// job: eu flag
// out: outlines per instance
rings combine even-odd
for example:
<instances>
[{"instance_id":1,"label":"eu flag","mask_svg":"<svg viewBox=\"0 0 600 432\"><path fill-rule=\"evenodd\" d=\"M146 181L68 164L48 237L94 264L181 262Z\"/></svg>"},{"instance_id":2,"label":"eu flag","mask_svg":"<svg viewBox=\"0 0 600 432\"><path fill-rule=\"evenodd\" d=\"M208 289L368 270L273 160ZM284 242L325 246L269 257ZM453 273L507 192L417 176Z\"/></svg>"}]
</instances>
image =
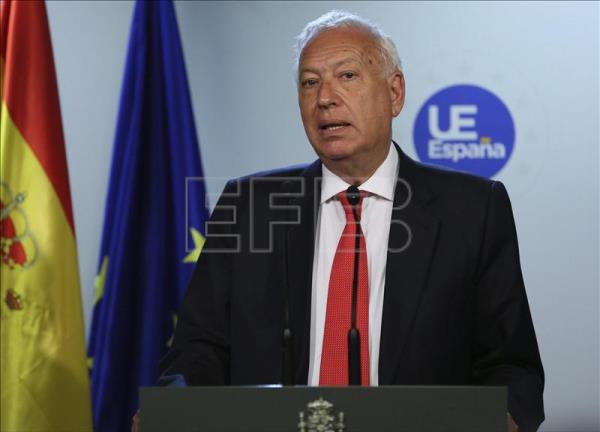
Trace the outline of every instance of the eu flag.
<instances>
[{"instance_id":1,"label":"eu flag","mask_svg":"<svg viewBox=\"0 0 600 432\"><path fill-rule=\"evenodd\" d=\"M159 361L169 347L176 320L176 313L203 242L204 223L207 217L202 169L181 44L172 1L148 1L138 0L135 5L127 56L114 144L99 263L92 324L88 352L91 369L94 431L129 431L132 417L137 408L139 386L153 384L157 379Z\"/></svg>"}]
</instances>

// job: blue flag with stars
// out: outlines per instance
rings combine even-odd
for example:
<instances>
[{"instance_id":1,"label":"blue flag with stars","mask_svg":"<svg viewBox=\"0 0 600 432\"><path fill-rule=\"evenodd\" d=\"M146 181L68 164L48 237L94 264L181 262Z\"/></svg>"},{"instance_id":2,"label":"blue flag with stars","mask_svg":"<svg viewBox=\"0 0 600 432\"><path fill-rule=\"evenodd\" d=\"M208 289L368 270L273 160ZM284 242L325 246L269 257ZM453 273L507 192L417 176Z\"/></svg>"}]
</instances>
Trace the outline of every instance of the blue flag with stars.
<instances>
[{"instance_id":1,"label":"blue flag with stars","mask_svg":"<svg viewBox=\"0 0 600 432\"><path fill-rule=\"evenodd\" d=\"M172 338L178 309L203 242L204 224L208 217L205 188L190 96L174 7L171 1L139 1L135 4L113 149L109 188L106 204L88 354L91 369L94 428L96 432L129 431L132 417L138 408L138 387L155 384L158 374L159 360L167 351Z\"/></svg>"}]
</instances>

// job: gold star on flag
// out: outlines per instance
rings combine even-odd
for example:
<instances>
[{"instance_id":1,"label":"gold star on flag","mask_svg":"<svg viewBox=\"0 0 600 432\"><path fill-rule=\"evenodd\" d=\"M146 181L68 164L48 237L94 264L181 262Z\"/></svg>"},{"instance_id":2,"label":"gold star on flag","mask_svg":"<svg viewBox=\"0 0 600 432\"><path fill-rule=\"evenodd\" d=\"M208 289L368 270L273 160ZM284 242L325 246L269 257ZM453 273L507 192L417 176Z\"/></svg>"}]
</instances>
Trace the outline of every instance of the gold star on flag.
<instances>
[{"instance_id":1,"label":"gold star on flag","mask_svg":"<svg viewBox=\"0 0 600 432\"><path fill-rule=\"evenodd\" d=\"M205 239L199 231L194 228L190 228L191 235L194 242L194 248L183 260L184 263L195 263L198 259L205 241Z\"/></svg>"},{"instance_id":2,"label":"gold star on flag","mask_svg":"<svg viewBox=\"0 0 600 432\"><path fill-rule=\"evenodd\" d=\"M94 302L95 306L101 298L103 294L106 277L108 262L108 256L105 256L103 259L100 271L95 279L94 284L95 289Z\"/></svg>"}]
</instances>

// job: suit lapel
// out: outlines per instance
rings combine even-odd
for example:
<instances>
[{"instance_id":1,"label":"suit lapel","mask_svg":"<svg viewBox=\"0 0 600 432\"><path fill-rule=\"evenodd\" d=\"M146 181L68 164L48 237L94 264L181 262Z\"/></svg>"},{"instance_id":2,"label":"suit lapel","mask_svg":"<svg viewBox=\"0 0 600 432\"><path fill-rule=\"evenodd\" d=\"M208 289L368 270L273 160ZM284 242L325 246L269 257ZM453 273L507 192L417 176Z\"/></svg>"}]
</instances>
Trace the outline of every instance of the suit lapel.
<instances>
[{"instance_id":1,"label":"suit lapel","mask_svg":"<svg viewBox=\"0 0 600 432\"><path fill-rule=\"evenodd\" d=\"M314 250L315 227L320 193L321 163L317 161L305 169L301 176L304 192L291 201L291 205L298 206L300 213L300 224L290 225L287 231L287 252L288 276L290 291L290 321L294 342L294 352L295 384L306 384L308 375L310 338L310 328L312 281L312 274Z\"/></svg>"},{"instance_id":2,"label":"suit lapel","mask_svg":"<svg viewBox=\"0 0 600 432\"><path fill-rule=\"evenodd\" d=\"M379 358L379 384L392 384L398 366L401 362L402 351L410 331L413 320L417 311L422 291L426 283L429 266L435 245L439 222L438 218L429 212L426 206L434 198L423 179L419 178L419 168L396 145L399 155L399 175L395 192L390 230L386 269L386 274Z\"/></svg>"}]
</instances>

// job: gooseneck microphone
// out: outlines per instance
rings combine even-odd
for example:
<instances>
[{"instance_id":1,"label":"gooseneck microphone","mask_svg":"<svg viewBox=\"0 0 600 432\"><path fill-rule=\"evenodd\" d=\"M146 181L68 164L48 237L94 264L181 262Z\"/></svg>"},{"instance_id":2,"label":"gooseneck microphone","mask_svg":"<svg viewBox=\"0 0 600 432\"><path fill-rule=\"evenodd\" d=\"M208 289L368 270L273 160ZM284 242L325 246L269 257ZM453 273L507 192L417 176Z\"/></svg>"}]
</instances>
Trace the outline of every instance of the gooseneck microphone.
<instances>
[{"instance_id":1,"label":"gooseneck microphone","mask_svg":"<svg viewBox=\"0 0 600 432\"><path fill-rule=\"evenodd\" d=\"M352 293L351 326L348 332L348 359L349 385L361 385L361 371L360 360L361 356L360 349L360 334L356 325L357 305L358 278L359 270L360 236L361 229L357 206L360 200L360 191L356 186L352 185L346 191L346 196L352 208L356 228L355 237L354 260L353 272Z\"/></svg>"}]
</instances>

